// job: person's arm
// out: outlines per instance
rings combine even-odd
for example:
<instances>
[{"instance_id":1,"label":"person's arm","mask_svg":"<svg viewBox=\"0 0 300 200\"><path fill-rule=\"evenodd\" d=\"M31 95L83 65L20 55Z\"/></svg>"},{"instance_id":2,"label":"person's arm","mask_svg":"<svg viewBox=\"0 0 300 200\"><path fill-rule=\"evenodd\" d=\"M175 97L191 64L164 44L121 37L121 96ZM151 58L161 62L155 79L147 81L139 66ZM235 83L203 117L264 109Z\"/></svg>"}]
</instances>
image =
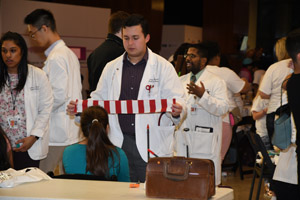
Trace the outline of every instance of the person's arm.
<instances>
[{"instance_id":1,"label":"person's arm","mask_svg":"<svg viewBox=\"0 0 300 200\"><path fill-rule=\"evenodd\" d=\"M60 58L57 58L47 61L47 66L48 64L51 69L48 71L48 75L49 81L51 85L53 93L53 98L54 98L52 111L55 111L61 108L62 105L64 105L68 98L68 87L73 87L68 85L68 77L67 68L65 65L65 60Z\"/></svg>"},{"instance_id":2,"label":"person's arm","mask_svg":"<svg viewBox=\"0 0 300 200\"><path fill-rule=\"evenodd\" d=\"M240 91L240 93L248 93L246 92L250 91L251 87L251 85L246 78L240 78L245 82L244 86Z\"/></svg>"},{"instance_id":3,"label":"person's arm","mask_svg":"<svg viewBox=\"0 0 300 200\"><path fill-rule=\"evenodd\" d=\"M119 67L116 67L115 69L115 65L118 65L123 63L118 60L113 61L106 64L99 79L96 89L96 90L91 93L91 99L100 100L106 100L108 99L109 89L111 89L113 84L113 81L117 81L117 73L119 73ZM117 62L119 63L114 63Z\"/></svg>"},{"instance_id":4,"label":"person's arm","mask_svg":"<svg viewBox=\"0 0 300 200\"><path fill-rule=\"evenodd\" d=\"M259 90L259 94L262 99L270 99L271 95L265 94L264 92L260 91Z\"/></svg>"},{"instance_id":5,"label":"person's arm","mask_svg":"<svg viewBox=\"0 0 300 200\"><path fill-rule=\"evenodd\" d=\"M258 93L262 99L270 99L272 91L273 79L273 68L270 66L264 75L264 76L261 81L259 88Z\"/></svg>"},{"instance_id":6,"label":"person's arm","mask_svg":"<svg viewBox=\"0 0 300 200\"><path fill-rule=\"evenodd\" d=\"M38 98L39 98L36 106L39 107L35 110L37 110L37 115L33 124L33 126L30 132L30 135L24 138L17 141L16 144L23 143L21 147L14 149L14 150L18 152L19 151L24 152L31 148L31 147L38 139L43 137L45 132L44 130L48 125L53 104L53 99L51 86L46 75L43 71L38 69L34 71L34 77L36 86L38 89L38 94L36 94ZM31 108L27 108L25 109L29 109Z\"/></svg>"},{"instance_id":7,"label":"person's arm","mask_svg":"<svg viewBox=\"0 0 300 200\"><path fill-rule=\"evenodd\" d=\"M220 68L224 70L224 73L228 74L226 75L224 81L225 79L226 85L228 90L235 94L236 93L246 93L251 90L251 85L246 78L241 78L233 71L227 68Z\"/></svg>"},{"instance_id":8,"label":"person's arm","mask_svg":"<svg viewBox=\"0 0 300 200\"><path fill-rule=\"evenodd\" d=\"M252 115L254 120L256 120L260 119L265 116L267 112L267 108L264 109L260 111L252 111Z\"/></svg>"},{"instance_id":9,"label":"person's arm","mask_svg":"<svg viewBox=\"0 0 300 200\"><path fill-rule=\"evenodd\" d=\"M219 79L214 80L214 82L213 87L211 87L209 92L207 91L204 92L201 98L197 99L197 104L198 104L202 107L208 112L212 114L217 116L221 116L226 113L228 112L229 106L229 101L227 95L227 90L226 83L222 80L218 78Z\"/></svg>"}]
</instances>

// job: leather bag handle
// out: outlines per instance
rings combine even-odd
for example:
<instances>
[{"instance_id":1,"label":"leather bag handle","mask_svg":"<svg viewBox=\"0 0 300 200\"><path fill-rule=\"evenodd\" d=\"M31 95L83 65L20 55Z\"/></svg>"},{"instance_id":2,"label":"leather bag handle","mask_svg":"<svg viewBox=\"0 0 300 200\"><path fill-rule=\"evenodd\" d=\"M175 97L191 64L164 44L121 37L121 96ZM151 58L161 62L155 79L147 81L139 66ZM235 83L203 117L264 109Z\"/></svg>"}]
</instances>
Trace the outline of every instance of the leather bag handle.
<instances>
[{"instance_id":1,"label":"leather bag handle","mask_svg":"<svg viewBox=\"0 0 300 200\"><path fill-rule=\"evenodd\" d=\"M163 173L164 177L165 177L171 180L178 181L182 181L187 179L188 177L191 163L187 161L185 164L185 167L184 174L173 174L169 173L169 168L170 162L164 162L164 168Z\"/></svg>"}]
</instances>

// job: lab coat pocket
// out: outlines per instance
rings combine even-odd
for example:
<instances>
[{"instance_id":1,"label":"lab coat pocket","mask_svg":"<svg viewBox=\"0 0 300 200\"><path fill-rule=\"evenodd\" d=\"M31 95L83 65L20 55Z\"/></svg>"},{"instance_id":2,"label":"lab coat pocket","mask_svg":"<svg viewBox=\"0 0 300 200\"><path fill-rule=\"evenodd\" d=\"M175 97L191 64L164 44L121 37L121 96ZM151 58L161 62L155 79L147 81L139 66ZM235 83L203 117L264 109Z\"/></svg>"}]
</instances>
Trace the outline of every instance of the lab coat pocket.
<instances>
[{"instance_id":1,"label":"lab coat pocket","mask_svg":"<svg viewBox=\"0 0 300 200\"><path fill-rule=\"evenodd\" d=\"M171 156L173 155L174 147L174 134L175 126L158 126L158 131L159 143L157 144L158 150L159 151L157 151L160 157L165 156Z\"/></svg>"},{"instance_id":2,"label":"lab coat pocket","mask_svg":"<svg viewBox=\"0 0 300 200\"><path fill-rule=\"evenodd\" d=\"M67 142L68 136L66 130L66 113L64 112L60 112L56 113L52 113L51 115L50 122L50 142L53 143L62 143Z\"/></svg>"},{"instance_id":3,"label":"lab coat pocket","mask_svg":"<svg viewBox=\"0 0 300 200\"><path fill-rule=\"evenodd\" d=\"M190 153L203 154L209 154L207 155L213 154L216 147L217 137L216 139L216 134L215 134L212 132L205 130L200 130L198 131L192 131L190 132L191 136L190 135L191 140L190 141L192 145L192 152Z\"/></svg>"}]
</instances>

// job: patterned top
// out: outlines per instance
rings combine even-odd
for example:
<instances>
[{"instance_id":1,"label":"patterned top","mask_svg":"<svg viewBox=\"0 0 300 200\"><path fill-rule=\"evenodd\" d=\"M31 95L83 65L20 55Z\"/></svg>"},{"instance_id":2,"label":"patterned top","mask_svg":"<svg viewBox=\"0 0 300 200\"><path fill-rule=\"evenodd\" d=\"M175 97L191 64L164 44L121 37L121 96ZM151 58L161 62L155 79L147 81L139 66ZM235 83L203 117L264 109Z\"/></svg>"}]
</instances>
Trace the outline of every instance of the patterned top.
<instances>
[{"instance_id":1,"label":"patterned top","mask_svg":"<svg viewBox=\"0 0 300 200\"><path fill-rule=\"evenodd\" d=\"M26 127L26 116L25 109L24 94L24 90L18 93L14 90L12 90L12 93L10 88L15 88L18 83L18 74L9 74L10 79L11 80L7 82L10 83L10 87L7 85L3 88L0 94L0 124L3 129L7 135L11 143L12 147L16 147L15 142L20 139L24 138L27 134Z\"/></svg>"}]
</instances>

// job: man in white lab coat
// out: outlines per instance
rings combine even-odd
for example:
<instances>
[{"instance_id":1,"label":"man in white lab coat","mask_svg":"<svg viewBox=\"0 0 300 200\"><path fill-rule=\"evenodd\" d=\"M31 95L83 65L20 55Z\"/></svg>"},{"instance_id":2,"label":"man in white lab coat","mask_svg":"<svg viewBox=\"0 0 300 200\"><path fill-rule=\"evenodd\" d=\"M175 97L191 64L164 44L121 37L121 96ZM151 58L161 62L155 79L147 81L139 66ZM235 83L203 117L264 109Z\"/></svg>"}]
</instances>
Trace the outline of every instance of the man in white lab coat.
<instances>
[{"instance_id":1,"label":"man in white lab coat","mask_svg":"<svg viewBox=\"0 0 300 200\"><path fill-rule=\"evenodd\" d=\"M222 128L222 115L228 111L228 107L227 90L225 82L221 79L207 70L206 71L206 66L208 58L207 53L207 48L201 44L194 44L189 47L186 57L187 69L190 73L189 73L179 78L186 89L186 95L187 117L181 125L179 130L176 135L177 139L177 155L182 156L187 156L195 158L210 159L214 161L215 169L216 185L221 184L221 158Z\"/></svg>"},{"instance_id":2,"label":"man in white lab coat","mask_svg":"<svg viewBox=\"0 0 300 200\"><path fill-rule=\"evenodd\" d=\"M147 163L147 126L149 123L150 145L150 149L159 156L173 156L173 142L174 124L178 124L180 120L184 102L184 89L181 84L174 68L169 62L160 56L154 53L147 47L147 43L150 39L147 21L140 15L133 14L127 20L122 30L122 35L124 47L126 51L123 55L108 63L105 67L98 83L96 90L91 93L91 98L97 100L127 100L168 99L176 98L178 101L172 105L172 113L167 113L162 115L159 126L160 113L148 114L110 114L109 117L110 128L109 137L113 144L123 149L128 157L130 172L130 177L132 182L140 181L144 183ZM74 109L75 102L70 102L68 110L71 114Z\"/></svg>"},{"instance_id":3,"label":"man in white lab coat","mask_svg":"<svg viewBox=\"0 0 300 200\"><path fill-rule=\"evenodd\" d=\"M81 90L82 89L80 71L80 65L77 57L66 45L57 32L54 17L50 11L42 9L36 9L24 18L24 23L28 25L29 36L36 42L39 47L45 49L45 55L47 56L47 60L45 61L43 69L46 73L49 79L53 92L54 102L50 118L50 133L49 152L46 159L40 161L40 167L44 172L53 171L61 161L63 152L65 147L71 144L77 143L80 139L79 134L79 127L74 122L74 116L72 119L66 112L67 103L72 99L82 99ZM59 173L63 173L61 169Z\"/></svg>"}]
</instances>

